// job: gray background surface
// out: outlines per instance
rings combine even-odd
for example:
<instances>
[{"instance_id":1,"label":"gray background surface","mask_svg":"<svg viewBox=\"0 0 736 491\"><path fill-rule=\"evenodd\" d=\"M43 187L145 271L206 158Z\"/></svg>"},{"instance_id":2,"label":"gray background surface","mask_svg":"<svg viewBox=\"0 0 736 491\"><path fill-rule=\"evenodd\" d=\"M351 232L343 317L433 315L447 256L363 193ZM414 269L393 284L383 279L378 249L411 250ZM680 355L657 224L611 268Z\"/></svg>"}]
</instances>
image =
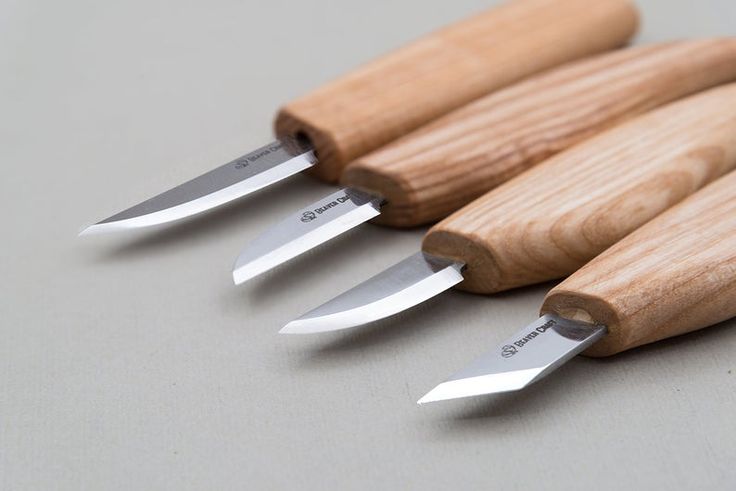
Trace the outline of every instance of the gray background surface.
<instances>
[{"instance_id":1,"label":"gray background surface","mask_svg":"<svg viewBox=\"0 0 736 491\"><path fill-rule=\"evenodd\" d=\"M0 8L0 198L3 230L0 269L0 489L369 489L491 489L735 489L736 480L736 331L734 322L605 360L575 359L553 376L523 393L419 407L414 402L437 383L534 317L548 284L490 298L452 292L395 319L350 332L313 337L277 336L280 325L417 250L422 230L399 232L368 226L238 289L231 284L230 267L240 248L272 222L332 189L301 175L219 212L162 231L77 239L79 228L220 164L269 140L271 118L278 105L369 59L437 27L488 6L492 1L205 1L143 0L119 2L3 0ZM699 35L736 34L736 3L732 1L640 0L645 19L639 42Z\"/></svg>"}]
</instances>

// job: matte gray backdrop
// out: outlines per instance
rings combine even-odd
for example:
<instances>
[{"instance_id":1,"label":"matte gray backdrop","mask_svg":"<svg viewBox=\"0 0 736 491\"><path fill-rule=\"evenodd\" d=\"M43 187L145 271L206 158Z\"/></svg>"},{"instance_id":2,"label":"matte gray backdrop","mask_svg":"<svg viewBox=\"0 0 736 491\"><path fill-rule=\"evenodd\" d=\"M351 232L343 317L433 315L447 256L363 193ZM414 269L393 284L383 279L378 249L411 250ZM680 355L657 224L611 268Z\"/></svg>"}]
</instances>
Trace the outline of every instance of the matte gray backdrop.
<instances>
[{"instance_id":1,"label":"matte gray backdrop","mask_svg":"<svg viewBox=\"0 0 736 491\"><path fill-rule=\"evenodd\" d=\"M417 250L423 230L395 232L370 225L238 289L231 284L230 267L241 247L271 223L332 189L301 175L223 210L160 232L77 239L79 228L220 164L269 140L271 119L278 105L376 56L437 27L489 6L494 1L183 1L3 0L0 8L0 200L3 229L0 270L0 489L44 489L448 489L624 489L733 489L736 484L736 327L735 322L605 360L576 359L547 380L519 394L417 407L414 402L437 383L535 317L547 285L488 298L453 292L397 318L351 332L312 337L287 337L276 334L282 324ZM639 42L700 35L736 34L736 3L732 1L640 0L645 19Z\"/></svg>"}]
</instances>

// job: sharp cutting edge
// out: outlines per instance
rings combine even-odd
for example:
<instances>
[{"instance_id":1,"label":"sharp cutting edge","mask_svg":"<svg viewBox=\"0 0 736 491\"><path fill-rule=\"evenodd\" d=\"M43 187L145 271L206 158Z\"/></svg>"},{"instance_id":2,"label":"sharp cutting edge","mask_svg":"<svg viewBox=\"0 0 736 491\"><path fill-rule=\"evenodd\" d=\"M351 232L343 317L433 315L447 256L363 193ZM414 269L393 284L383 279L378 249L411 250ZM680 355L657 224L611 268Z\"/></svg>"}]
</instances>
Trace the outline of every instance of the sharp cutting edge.
<instances>
[{"instance_id":1,"label":"sharp cutting edge","mask_svg":"<svg viewBox=\"0 0 736 491\"><path fill-rule=\"evenodd\" d=\"M463 264L419 252L323 305L286 325L280 332L285 333L302 334L329 331L352 327L384 318L405 310L407 304L413 305L428 299L462 281Z\"/></svg>"},{"instance_id":2,"label":"sharp cutting edge","mask_svg":"<svg viewBox=\"0 0 736 491\"><path fill-rule=\"evenodd\" d=\"M418 252L313 310L286 325L280 332L293 334L331 331L353 327L385 318L403 311L427 300L449 289L463 280L462 271L464 267L462 263L438 257L422 252Z\"/></svg>"},{"instance_id":3,"label":"sharp cutting edge","mask_svg":"<svg viewBox=\"0 0 736 491\"><path fill-rule=\"evenodd\" d=\"M317 162L313 149L307 144L292 138L282 138L204 174L84 229L79 235L84 235L145 227L174 221L206 211L249 194L308 168Z\"/></svg>"},{"instance_id":4,"label":"sharp cutting edge","mask_svg":"<svg viewBox=\"0 0 736 491\"><path fill-rule=\"evenodd\" d=\"M255 239L239 256L233 269L233 279L236 284L240 284L353 228L379 215L384 198L351 188L344 188L291 215Z\"/></svg>"},{"instance_id":5,"label":"sharp cutting edge","mask_svg":"<svg viewBox=\"0 0 736 491\"><path fill-rule=\"evenodd\" d=\"M520 390L541 379L584 350L603 337L607 331L607 327L567 319L547 313L502 343L495 349L479 358L467 367L433 389L419 400L419 404L451 399Z\"/></svg>"}]
</instances>

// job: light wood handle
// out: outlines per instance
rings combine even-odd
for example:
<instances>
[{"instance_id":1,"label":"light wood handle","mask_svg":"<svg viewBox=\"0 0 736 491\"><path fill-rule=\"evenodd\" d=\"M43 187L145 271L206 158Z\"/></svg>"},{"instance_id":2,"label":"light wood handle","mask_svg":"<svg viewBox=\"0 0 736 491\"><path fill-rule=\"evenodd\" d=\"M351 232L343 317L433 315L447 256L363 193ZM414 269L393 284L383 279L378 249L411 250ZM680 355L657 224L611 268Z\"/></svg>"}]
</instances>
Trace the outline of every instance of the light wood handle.
<instances>
[{"instance_id":1,"label":"light wood handle","mask_svg":"<svg viewBox=\"0 0 736 491\"><path fill-rule=\"evenodd\" d=\"M383 195L388 200L377 222L393 226L414 226L443 218L496 186L556 153L592 135L652 108L719 84L736 80L736 37L677 42L637 47L601 55L561 67L480 99L353 163L344 172L342 183Z\"/></svg>"},{"instance_id":2,"label":"light wood handle","mask_svg":"<svg viewBox=\"0 0 736 491\"><path fill-rule=\"evenodd\" d=\"M607 356L641 345L703 328L736 316L736 171L705 188L627 237L568 278L548 294L542 308L543 313L553 312L563 316L604 323L609 329L608 335L584 353L593 356Z\"/></svg>"},{"instance_id":3,"label":"light wood handle","mask_svg":"<svg viewBox=\"0 0 736 491\"><path fill-rule=\"evenodd\" d=\"M347 163L474 99L533 74L562 63L623 45L637 30L637 12L629 0L516 0L439 31L362 67L285 106L278 114L275 123L276 135L299 135L308 137L316 149L320 162L311 169L315 175L327 181L336 181Z\"/></svg>"},{"instance_id":4,"label":"light wood handle","mask_svg":"<svg viewBox=\"0 0 736 491\"><path fill-rule=\"evenodd\" d=\"M697 94L655 110L590 139L554 157L499 187L433 227L424 238L423 251L465 262L464 281L457 287L473 292L490 293L567 276L631 232L713 180L736 167L736 82Z\"/></svg>"}]
</instances>

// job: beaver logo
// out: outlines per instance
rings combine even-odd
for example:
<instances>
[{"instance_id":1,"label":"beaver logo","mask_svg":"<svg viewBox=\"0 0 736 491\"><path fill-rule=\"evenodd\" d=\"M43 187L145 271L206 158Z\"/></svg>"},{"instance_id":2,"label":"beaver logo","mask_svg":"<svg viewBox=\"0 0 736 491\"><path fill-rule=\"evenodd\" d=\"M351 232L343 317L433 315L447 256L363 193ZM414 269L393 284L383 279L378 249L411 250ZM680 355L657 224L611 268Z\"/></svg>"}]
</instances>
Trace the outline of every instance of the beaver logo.
<instances>
[{"instance_id":1,"label":"beaver logo","mask_svg":"<svg viewBox=\"0 0 736 491\"><path fill-rule=\"evenodd\" d=\"M511 345L504 345L501 349L501 353L502 357L507 358L509 358L514 355L518 352L518 350L515 346Z\"/></svg>"},{"instance_id":2,"label":"beaver logo","mask_svg":"<svg viewBox=\"0 0 736 491\"><path fill-rule=\"evenodd\" d=\"M302 214L301 221L305 223L311 222L312 220L316 219L317 215L313 212L311 211L307 211Z\"/></svg>"}]
</instances>

